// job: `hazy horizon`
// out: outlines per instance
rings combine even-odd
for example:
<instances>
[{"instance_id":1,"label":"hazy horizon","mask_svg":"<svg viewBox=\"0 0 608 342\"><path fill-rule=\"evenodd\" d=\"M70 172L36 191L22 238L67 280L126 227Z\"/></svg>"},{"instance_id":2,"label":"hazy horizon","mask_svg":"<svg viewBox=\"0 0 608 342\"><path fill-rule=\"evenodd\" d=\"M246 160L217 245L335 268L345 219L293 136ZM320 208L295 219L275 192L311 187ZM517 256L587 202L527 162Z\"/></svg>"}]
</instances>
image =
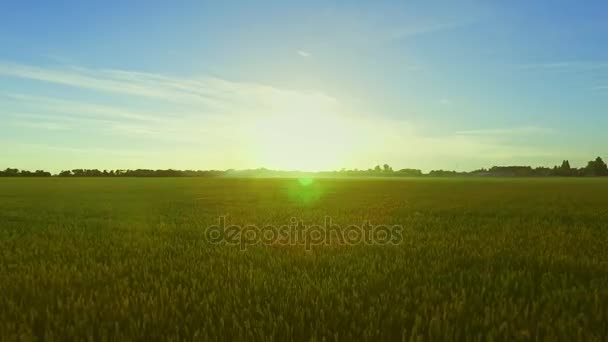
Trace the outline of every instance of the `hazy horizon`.
<instances>
[{"instance_id":1,"label":"hazy horizon","mask_svg":"<svg viewBox=\"0 0 608 342\"><path fill-rule=\"evenodd\" d=\"M197 169L193 168L180 169L167 167L152 168L140 167L136 166L131 168L120 167L111 169L95 167L80 167L72 168L58 167L43 169L38 168L30 169L25 169L17 167L0 165L0 174L4 171L9 169L33 172L37 170L48 172L53 175L57 175L65 171L82 170L115 171L134 171L138 170L159 171L166 171L170 170L177 171L189 171L202 172L213 171L226 172L245 173L250 172L255 173L257 172L284 173L286 177L291 177L287 174L317 174L330 173L353 172L374 172L374 167L380 167L383 169L377 172L383 172L384 164L379 164L368 167L348 169L347 168L314 170L288 169L272 169L264 167L233 169L235 168L225 169L201 168ZM510 165L506 164L488 165L475 169L450 169L446 168L426 169L422 169L415 166L401 167L395 167L387 164L390 168L390 173L397 173L400 171L420 171L424 176L434 171L455 171L459 173L472 173L493 168L509 168L530 167L533 171L534 169L547 168L552 169L559 168L563 161L567 161L572 170L583 170L589 167L589 163L595 160L595 158L579 165L570 163L569 159L565 158L559 162L540 165L539 164L523 165ZM602 157L599 157L605 163Z\"/></svg>"},{"instance_id":2,"label":"hazy horizon","mask_svg":"<svg viewBox=\"0 0 608 342\"><path fill-rule=\"evenodd\" d=\"M364 169L387 163L395 168L471 170L498 165L554 166L566 158L578 168L599 155L606 159L605 132L608 122L608 46L599 42L608 35L608 5L601 1L576 2L560 1L525 2L465 1L457 4L422 1L340 2L336 1L282 2L237 2L184 1L178 6L154 0L140 4L112 1L94 4L71 1L57 1L33 6L19 2L0 4L0 84L0 166L55 171L77 168L119 169L136 168L163 169L259 169L318 171Z\"/></svg>"}]
</instances>

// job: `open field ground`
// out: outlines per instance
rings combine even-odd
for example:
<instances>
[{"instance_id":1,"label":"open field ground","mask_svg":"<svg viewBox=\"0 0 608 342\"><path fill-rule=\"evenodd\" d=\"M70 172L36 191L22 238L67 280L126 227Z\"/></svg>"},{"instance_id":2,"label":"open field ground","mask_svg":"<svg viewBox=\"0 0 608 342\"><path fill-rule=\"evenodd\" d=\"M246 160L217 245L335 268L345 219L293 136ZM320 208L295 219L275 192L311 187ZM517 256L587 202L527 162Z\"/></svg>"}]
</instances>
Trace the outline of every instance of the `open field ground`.
<instances>
[{"instance_id":1,"label":"open field ground","mask_svg":"<svg viewBox=\"0 0 608 342\"><path fill-rule=\"evenodd\" d=\"M608 179L245 179L166 178L52 179L0 179L0 340L28 339L81 340L91 337L101 340L151 339L250 340L272 339L321 340L455 340L528 340L532 339L607 340L608 328ZM327 217L340 229L369 222L373 225L401 226L401 239L392 243L345 243L336 239L308 245L271 241L244 244L211 243L207 228L217 224L222 216L229 225L286 226L294 218L308 225L323 225Z\"/></svg>"}]
</instances>

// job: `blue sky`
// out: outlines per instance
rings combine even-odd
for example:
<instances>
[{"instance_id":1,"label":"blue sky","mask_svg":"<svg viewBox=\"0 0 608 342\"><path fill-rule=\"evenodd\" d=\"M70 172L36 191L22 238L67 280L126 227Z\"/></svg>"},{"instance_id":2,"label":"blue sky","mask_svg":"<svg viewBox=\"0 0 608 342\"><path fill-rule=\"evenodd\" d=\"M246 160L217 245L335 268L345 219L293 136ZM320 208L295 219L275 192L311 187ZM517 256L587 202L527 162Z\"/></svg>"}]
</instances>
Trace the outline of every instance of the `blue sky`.
<instances>
[{"instance_id":1,"label":"blue sky","mask_svg":"<svg viewBox=\"0 0 608 342\"><path fill-rule=\"evenodd\" d=\"M449 169L467 170L485 166L522 164L553 165L566 158L578 166L599 155L607 158L606 129L608 122L608 3L601 1L183 1L176 4L166 1L16 1L0 3L0 167L58 170L76 168L150 168L215 169L238 168L319 169L366 168L385 161L396 168Z\"/></svg>"}]
</instances>

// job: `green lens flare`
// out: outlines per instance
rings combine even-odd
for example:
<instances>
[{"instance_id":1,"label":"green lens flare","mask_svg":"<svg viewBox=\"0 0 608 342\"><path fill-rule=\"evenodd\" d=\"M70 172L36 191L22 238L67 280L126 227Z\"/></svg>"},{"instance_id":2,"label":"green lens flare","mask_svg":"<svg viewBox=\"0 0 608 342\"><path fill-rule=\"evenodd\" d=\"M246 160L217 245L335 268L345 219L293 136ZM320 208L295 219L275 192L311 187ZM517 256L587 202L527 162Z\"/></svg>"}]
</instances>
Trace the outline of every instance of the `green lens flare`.
<instances>
[{"instance_id":1,"label":"green lens flare","mask_svg":"<svg viewBox=\"0 0 608 342\"><path fill-rule=\"evenodd\" d=\"M305 178L298 178L298 182L303 186L308 186L314 183L314 179L309 177Z\"/></svg>"},{"instance_id":2,"label":"green lens flare","mask_svg":"<svg viewBox=\"0 0 608 342\"><path fill-rule=\"evenodd\" d=\"M323 193L322 189L321 184L317 182L312 178L308 177L298 178L296 182L290 181L288 188L288 195L290 200L297 203L301 205L310 205L318 201L321 197Z\"/></svg>"}]
</instances>

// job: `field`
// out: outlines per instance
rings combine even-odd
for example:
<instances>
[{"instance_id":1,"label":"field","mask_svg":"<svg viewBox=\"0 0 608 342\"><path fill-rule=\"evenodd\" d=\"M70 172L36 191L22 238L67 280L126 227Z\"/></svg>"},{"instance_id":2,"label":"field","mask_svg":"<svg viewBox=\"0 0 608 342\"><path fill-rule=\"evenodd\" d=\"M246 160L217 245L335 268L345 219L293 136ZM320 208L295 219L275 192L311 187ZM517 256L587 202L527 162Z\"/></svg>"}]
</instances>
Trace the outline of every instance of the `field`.
<instances>
[{"instance_id":1,"label":"field","mask_svg":"<svg viewBox=\"0 0 608 342\"><path fill-rule=\"evenodd\" d=\"M0 340L86 340L156 340L160 339L187 340L459 340L607 340L608 330L608 179L242 179L170 178L50 179L0 179ZM327 216L339 227L365 223L402 226L402 241L394 244L347 244L334 241L310 246L280 243L262 243L244 246L210 243L206 231L223 216L231 225L285 225L293 218L321 226Z\"/></svg>"}]
</instances>

